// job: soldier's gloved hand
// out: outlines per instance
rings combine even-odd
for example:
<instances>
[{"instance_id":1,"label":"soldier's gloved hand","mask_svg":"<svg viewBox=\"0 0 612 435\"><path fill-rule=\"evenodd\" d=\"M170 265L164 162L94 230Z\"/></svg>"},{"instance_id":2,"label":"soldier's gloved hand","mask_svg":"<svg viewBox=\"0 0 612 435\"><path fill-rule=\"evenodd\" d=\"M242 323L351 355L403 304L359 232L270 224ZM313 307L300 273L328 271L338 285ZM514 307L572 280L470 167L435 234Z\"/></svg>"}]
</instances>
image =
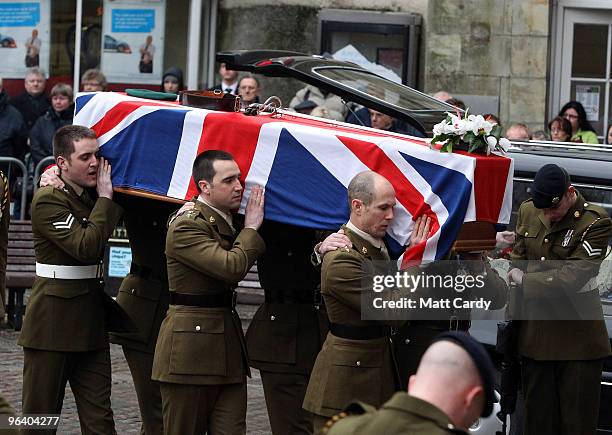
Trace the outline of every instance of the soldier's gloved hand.
<instances>
[{"instance_id":1,"label":"soldier's gloved hand","mask_svg":"<svg viewBox=\"0 0 612 435\"><path fill-rule=\"evenodd\" d=\"M64 183L60 177L60 171L57 165L53 165L44 171L41 176L39 183L40 187L51 186L60 189L64 187Z\"/></svg>"},{"instance_id":2,"label":"soldier's gloved hand","mask_svg":"<svg viewBox=\"0 0 612 435\"><path fill-rule=\"evenodd\" d=\"M340 229L335 233L330 234L329 236L320 243L315 246L315 252L322 257L328 252L341 248L347 247L350 248L352 247L352 243L348 237L344 234L344 230Z\"/></svg>"},{"instance_id":3,"label":"soldier's gloved hand","mask_svg":"<svg viewBox=\"0 0 612 435\"><path fill-rule=\"evenodd\" d=\"M525 273L521 270L517 268L514 268L509 271L507 275L508 279L509 282L513 282L519 285L522 285L523 278Z\"/></svg>"},{"instance_id":4,"label":"soldier's gloved hand","mask_svg":"<svg viewBox=\"0 0 612 435\"><path fill-rule=\"evenodd\" d=\"M98 169L98 172L96 189L99 197L104 197L112 200L113 194L113 188L111 178L111 166L109 162L104 158L100 158Z\"/></svg>"},{"instance_id":5,"label":"soldier's gloved hand","mask_svg":"<svg viewBox=\"0 0 612 435\"><path fill-rule=\"evenodd\" d=\"M410 239L410 245L408 246L413 246L423 242L427 239L430 229L432 219L428 216L423 215L418 217L415 222L415 225L411 234Z\"/></svg>"},{"instance_id":6,"label":"soldier's gloved hand","mask_svg":"<svg viewBox=\"0 0 612 435\"><path fill-rule=\"evenodd\" d=\"M245 209L245 228L251 228L255 230L259 229L263 221L264 215L264 190L262 186L254 186L251 190L250 196Z\"/></svg>"},{"instance_id":7,"label":"soldier's gloved hand","mask_svg":"<svg viewBox=\"0 0 612 435\"><path fill-rule=\"evenodd\" d=\"M514 244L515 242L515 236L516 236L515 232L511 231L503 231L501 232L497 232L496 235L496 241L497 247L502 248L504 248Z\"/></svg>"}]
</instances>

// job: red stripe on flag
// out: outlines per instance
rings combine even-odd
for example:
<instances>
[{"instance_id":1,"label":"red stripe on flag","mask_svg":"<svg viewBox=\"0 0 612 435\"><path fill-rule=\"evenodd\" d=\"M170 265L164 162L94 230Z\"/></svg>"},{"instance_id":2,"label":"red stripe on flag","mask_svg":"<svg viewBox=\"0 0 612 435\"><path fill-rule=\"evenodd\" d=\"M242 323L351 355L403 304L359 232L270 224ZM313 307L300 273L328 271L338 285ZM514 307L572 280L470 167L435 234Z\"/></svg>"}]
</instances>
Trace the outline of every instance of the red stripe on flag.
<instances>
[{"instance_id":1,"label":"red stripe on flag","mask_svg":"<svg viewBox=\"0 0 612 435\"><path fill-rule=\"evenodd\" d=\"M241 113L210 113L205 117L202 133L197 151L197 155L207 150L222 150L232 154L241 171L241 182L243 186L251 165L257 144L262 124L276 121L266 117L258 117L246 116ZM198 192L193 178L191 178L186 198L193 198Z\"/></svg>"},{"instance_id":2,"label":"red stripe on flag","mask_svg":"<svg viewBox=\"0 0 612 435\"><path fill-rule=\"evenodd\" d=\"M90 128L95 132L98 137L108 132L114 128L123 120L137 109L144 106L151 106L168 108L168 104L161 104L154 101L125 101L119 103L110 109L100 121Z\"/></svg>"},{"instance_id":3,"label":"red stripe on flag","mask_svg":"<svg viewBox=\"0 0 612 435\"><path fill-rule=\"evenodd\" d=\"M391 182L395 190L397 199L406 209L413 216L413 220L420 216L429 216L431 220L430 232L429 235L434 234L439 230L440 226L437 216L425 201L423 196L413 185L387 155L379 147L372 143L345 137L338 137L347 148L351 150L361 161L373 171L377 172ZM426 243L423 242L415 246L411 246L404 255L404 261L410 260L421 259L425 248Z\"/></svg>"}]
</instances>

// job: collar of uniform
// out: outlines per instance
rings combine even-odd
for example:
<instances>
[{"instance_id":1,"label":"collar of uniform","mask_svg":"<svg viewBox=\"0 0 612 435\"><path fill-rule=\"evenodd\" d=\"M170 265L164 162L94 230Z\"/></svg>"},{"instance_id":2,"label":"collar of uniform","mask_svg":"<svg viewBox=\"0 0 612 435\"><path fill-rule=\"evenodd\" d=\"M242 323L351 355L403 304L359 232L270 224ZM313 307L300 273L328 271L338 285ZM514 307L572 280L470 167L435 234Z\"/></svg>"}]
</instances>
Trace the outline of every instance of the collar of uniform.
<instances>
[{"instance_id":1,"label":"collar of uniform","mask_svg":"<svg viewBox=\"0 0 612 435\"><path fill-rule=\"evenodd\" d=\"M200 198L197 198L195 202L196 206L200 213L208 223L216 226L218 230L221 234L229 236L233 236L234 232L231 225L227 220L227 216L219 210L209 204L205 202Z\"/></svg>"},{"instance_id":2,"label":"collar of uniform","mask_svg":"<svg viewBox=\"0 0 612 435\"><path fill-rule=\"evenodd\" d=\"M447 415L441 410L432 404L428 402L413 396L411 396L405 392L397 392L392 397L392 398L382 405L381 409L392 410L414 414L415 414L433 421L440 426L449 429L455 429L455 426Z\"/></svg>"},{"instance_id":3,"label":"collar of uniform","mask_svg":"<svg viewBox=\"0 0 612 435\"><path fill-rule=\"evenodd\" d=\"M545 219L542 211L540 211L539 216L540 219L546 226L552 232L557 232L574 226L576 219L580 218L584 213L585 201L584 197L579 193L581 192L576 191L576 200L573 206L569 208L569 209L565 216L559 221L551 224L546 225L549 220Z\"/></svg>"},{"instance_id":4,"label":"collar of uniform","mask_svg":"<svg viewBox=\"0 0 612 435\"><path fill-rule=\"evenodd\" d=\"M357 235L368 242L373 246L379 249L385 246L382 240L374 238L374 237L367 233L357 227L349 220L349 221L346 225L347 228L352 231Z\"/></svg>"},{"instance_id":5,"label":"collar of uniform","mask_svg":"<svg viewBox=\"0 0 612 435\"><path fill-rule=\"evenodd\" d=\"M381 252L384 245L379 246L373 244L372 242L377 240L357 228L350 222L342 226L342 228L353 244L353 248L359 252L364 256L382 260L387 260L386 256ZM359 233L365 234L370 237L367 239Z\"/></svg>"},{"instance_id":6,"label":"collar of uniform","mask_svg":"<svg viewBox=\"0 0 612 435\"><path fill-rule=\"evenodd\" d=\"M64 182L64 188L61 189L84 202L86 204L90 206L92 205L94 201L89 194L86 188L83 189L80 195L78 195L73 185L60 177L62 176L58 177Z\"/></svg>"}]
</instances>

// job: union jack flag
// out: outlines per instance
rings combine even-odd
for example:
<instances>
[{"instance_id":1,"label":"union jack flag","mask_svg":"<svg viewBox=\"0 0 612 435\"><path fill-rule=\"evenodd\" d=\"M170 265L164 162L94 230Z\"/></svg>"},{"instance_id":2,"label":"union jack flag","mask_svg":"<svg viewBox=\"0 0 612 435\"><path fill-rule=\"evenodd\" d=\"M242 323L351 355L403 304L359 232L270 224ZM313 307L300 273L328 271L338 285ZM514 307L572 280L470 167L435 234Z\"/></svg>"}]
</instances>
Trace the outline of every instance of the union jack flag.
<instances>
[{"instance_id":1,"label":"union jack flag","mask_svg":"<svg viewBox=\"0 0 612 435\"><path fill-rule=\"evenodd\" d=\"M253 116L192 108L173 103L147 100L116 93L82 93L77 96L74 123L92 128L97 133L102 155L112 163L113 186L129 187L179 199L189 199L198 193L190 173L192 164L198 154L209 149L225 150L233 155L241 170L245 191L241 207L243 212L252 185L263 185L266 190L265 218L281 222L314 228L335 230L348 221L347 185L357 173L370 169L384 175L395 188L397 199L394 221L388 230L387 240L392 252L401 253L408 242L416 217L426 214L432 218L430 236L425 242L407 250L403 259L420 261L438 259L449 251L463 222L482 221L504 225L509 222L511 209L513 162L507 157L441 153L431 149L424 140L285 112L278 116L263 115Z\"/></svg>"}]
</instances>

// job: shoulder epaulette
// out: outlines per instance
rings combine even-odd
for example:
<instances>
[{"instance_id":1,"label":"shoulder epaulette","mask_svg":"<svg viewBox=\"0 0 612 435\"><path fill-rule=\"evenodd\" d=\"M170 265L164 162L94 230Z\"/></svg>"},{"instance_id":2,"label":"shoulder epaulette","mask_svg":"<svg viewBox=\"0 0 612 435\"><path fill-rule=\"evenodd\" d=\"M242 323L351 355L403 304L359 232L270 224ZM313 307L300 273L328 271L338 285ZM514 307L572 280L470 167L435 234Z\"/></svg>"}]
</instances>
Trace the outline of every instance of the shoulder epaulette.
<instances>
[{"instance_id":1,"label":"shoulder epaulette","mask_svg":"<svg viewBox=\"0 0 612 435\"><path fill-rule=\"evenodd\" d=\"M593 221L583 232L581 237L580 242L583 242L585 237L592 226L596 223L602 219L602 217L599 217Z\"/></svg>"}]
</instances>

